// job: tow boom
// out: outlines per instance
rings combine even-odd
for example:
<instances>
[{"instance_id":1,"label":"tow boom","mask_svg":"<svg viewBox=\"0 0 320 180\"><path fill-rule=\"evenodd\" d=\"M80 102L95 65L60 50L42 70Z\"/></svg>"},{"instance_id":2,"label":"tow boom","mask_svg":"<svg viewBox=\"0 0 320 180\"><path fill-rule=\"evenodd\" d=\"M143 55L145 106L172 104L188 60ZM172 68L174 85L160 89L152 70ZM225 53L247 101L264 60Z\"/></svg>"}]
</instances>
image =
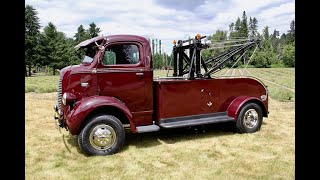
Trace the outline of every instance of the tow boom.
<instances>
[{"instance_id":1,"label":"tow boom","mask_svg":"<svg viewBox=\"0 0 320 180\"><path fill-rule=\"evenodd\" d=\"M188 79L203 78L211 78L210 75L220 70L224 66L228 63L234 61L236 62L242 57L246 54L249 49L256 45L256 47L260 47L261 40L257 38L246 39L236 40L227 40L221 43L213 43L209 44L203 43L200 40L206 38L206 35L201 37L198 33L194 39L182 40L178 40L177 46L174 41L173 54L174 68L173 77L179 77L188 74ZM230 47L229 49L217 55L208 58L204 60L200 52L205 49L210 49L225 48ZM205 71L202 75L201 71L201 66ZM187 42L189 42L189 45L182 45ZM188 56L185 51L185 50L189 50Z\"/></svg>"}]
</instances>

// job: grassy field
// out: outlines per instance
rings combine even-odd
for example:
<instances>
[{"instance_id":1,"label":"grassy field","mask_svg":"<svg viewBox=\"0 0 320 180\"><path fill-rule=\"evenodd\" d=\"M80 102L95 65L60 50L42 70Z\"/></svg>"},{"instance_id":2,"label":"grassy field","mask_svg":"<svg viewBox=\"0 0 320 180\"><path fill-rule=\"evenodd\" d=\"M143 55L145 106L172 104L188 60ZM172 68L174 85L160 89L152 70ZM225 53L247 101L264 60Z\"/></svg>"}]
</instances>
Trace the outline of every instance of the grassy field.
<instances>
[{"instance_id":1,"label":"grassy field","mask_svg":"<svg viewBox=\"0 0 320 180\"><path fill-rule=\"evenodd\" d=\"M57 92L58 88L59 75L53 76L46 76L42 75L44 76L37 76L25 77L25 92L34 92L38 93L53 92Z\"/></svg>"},{"instance_id":2,"label":"grassy field","mask_svg":"<svg viewBox=\"0 0 320 180\"><path fill-rule=\"evenodd\" d=\"M295 94L294 90L295 86L295 68L249 68L247 69L251 74L247 73L244 69L233 69L229 71L226 69L221 70L215 74L216 76L220 75L224 75L228 71L228 75L240 76L242 71L244 75L252 75L256 76L262 80L268 87L269 95L273 98L280 101L288 101L292 102L295 101ZM36 76L32 77L25 77L25 92L34 92L38 93L51 92L57 92L59 76ZM154 77L165 77L167 73L167 70L154 70ZM169 76L172 76L173 71L171 69L169 72Z\"/></svg>"},{"instance_id":3,"label":"grassy field","mask_svg":"<svg viewBox=\"0 0 320 180\"><path fill-rule=\"evenodd\" d=\"M60 135L53 121L53 106L56 102L57 93L25 93L25 179L144 179L246 179L295 179L295 106L294 102L282 102L269 98L269 118L265 118L260 131L252 134L238 134L231 131L228 124L217 124L204 127L200 127L162 131L154 133L136 134L127 134L124 148L117 154L111 156L97 157L88 157L79 152L75 136L70 136L63 128Z\"/></svg>"},{"instance_id":4,"label":"grassy field","mask_svg":"<svg viewBox=\"0 0 320 180\"><path fill-rule=\"evenodd\" d=\"M243 71L245 70L240 68L239 69L235 69L227 70L229 69L224 69L214 74L214 75L218 76L225 75L229 75L240 76L242 71L243 75L255 76L258 77L264 84L268 86L269 97L270 96L277 100L287 102L287 101L292 102L296 101L295 100L295 69L293 68L247 68L247 71Z\"/></svg>"}]
</instances>

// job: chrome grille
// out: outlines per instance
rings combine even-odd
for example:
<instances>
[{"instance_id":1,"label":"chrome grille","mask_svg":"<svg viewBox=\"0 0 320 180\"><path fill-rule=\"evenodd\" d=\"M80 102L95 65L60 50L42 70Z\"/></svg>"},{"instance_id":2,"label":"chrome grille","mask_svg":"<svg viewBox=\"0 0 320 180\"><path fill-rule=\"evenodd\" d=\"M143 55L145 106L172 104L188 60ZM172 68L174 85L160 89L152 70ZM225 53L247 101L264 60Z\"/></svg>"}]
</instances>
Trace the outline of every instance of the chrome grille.
<instances>
[{"instance_id":1,"label":"chrome grille","mask_svg":"<svg viewBox=\"0 0 320 180\"><path fill-rule=\"evenodd\" d=\"M58 109L60 112L61 108L62 94L62 73L60 73L60 75L58 87Z\"/></svg>"}]
</instances>

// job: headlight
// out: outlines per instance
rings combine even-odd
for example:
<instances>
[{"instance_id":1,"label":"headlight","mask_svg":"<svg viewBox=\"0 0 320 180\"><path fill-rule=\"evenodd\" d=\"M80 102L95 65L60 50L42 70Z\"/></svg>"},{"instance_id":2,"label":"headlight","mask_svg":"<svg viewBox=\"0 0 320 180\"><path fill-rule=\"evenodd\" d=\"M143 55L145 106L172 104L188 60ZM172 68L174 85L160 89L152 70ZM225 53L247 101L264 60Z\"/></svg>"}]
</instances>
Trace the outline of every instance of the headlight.
<instances>
[{"instance_id":1,"label":"headlight","mask_svg":"<svg viewBox=\"0 0 320 180\"><path fill-rule=\"evenodd\" d=\"M63 105L68 105L73 103L76 102L77 98L74 94L66 92L63 94L62 101Z\"/></svg>"}]
</instances>

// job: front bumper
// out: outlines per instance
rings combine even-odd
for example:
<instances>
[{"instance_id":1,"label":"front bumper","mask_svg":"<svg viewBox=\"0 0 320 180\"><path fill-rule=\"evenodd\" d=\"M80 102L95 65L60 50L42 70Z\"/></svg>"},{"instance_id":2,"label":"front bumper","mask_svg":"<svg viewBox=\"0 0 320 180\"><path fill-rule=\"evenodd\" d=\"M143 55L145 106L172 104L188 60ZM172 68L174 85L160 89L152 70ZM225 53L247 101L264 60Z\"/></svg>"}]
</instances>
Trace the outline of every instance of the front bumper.
<instances>
[{"instance_id":1,"label":"front bumper","mask_svg":"<svg viewBox=\"0 0 320 180\"><path fill-rule=\"evenodd\" d=\"M65 127L66 127L65 124L65 122L63 118L62 112L59 110L57 105L55 105L54 108L55 113L54 114L54 119L55 123L59 129Z\"/></svg>"}]
</instances>

